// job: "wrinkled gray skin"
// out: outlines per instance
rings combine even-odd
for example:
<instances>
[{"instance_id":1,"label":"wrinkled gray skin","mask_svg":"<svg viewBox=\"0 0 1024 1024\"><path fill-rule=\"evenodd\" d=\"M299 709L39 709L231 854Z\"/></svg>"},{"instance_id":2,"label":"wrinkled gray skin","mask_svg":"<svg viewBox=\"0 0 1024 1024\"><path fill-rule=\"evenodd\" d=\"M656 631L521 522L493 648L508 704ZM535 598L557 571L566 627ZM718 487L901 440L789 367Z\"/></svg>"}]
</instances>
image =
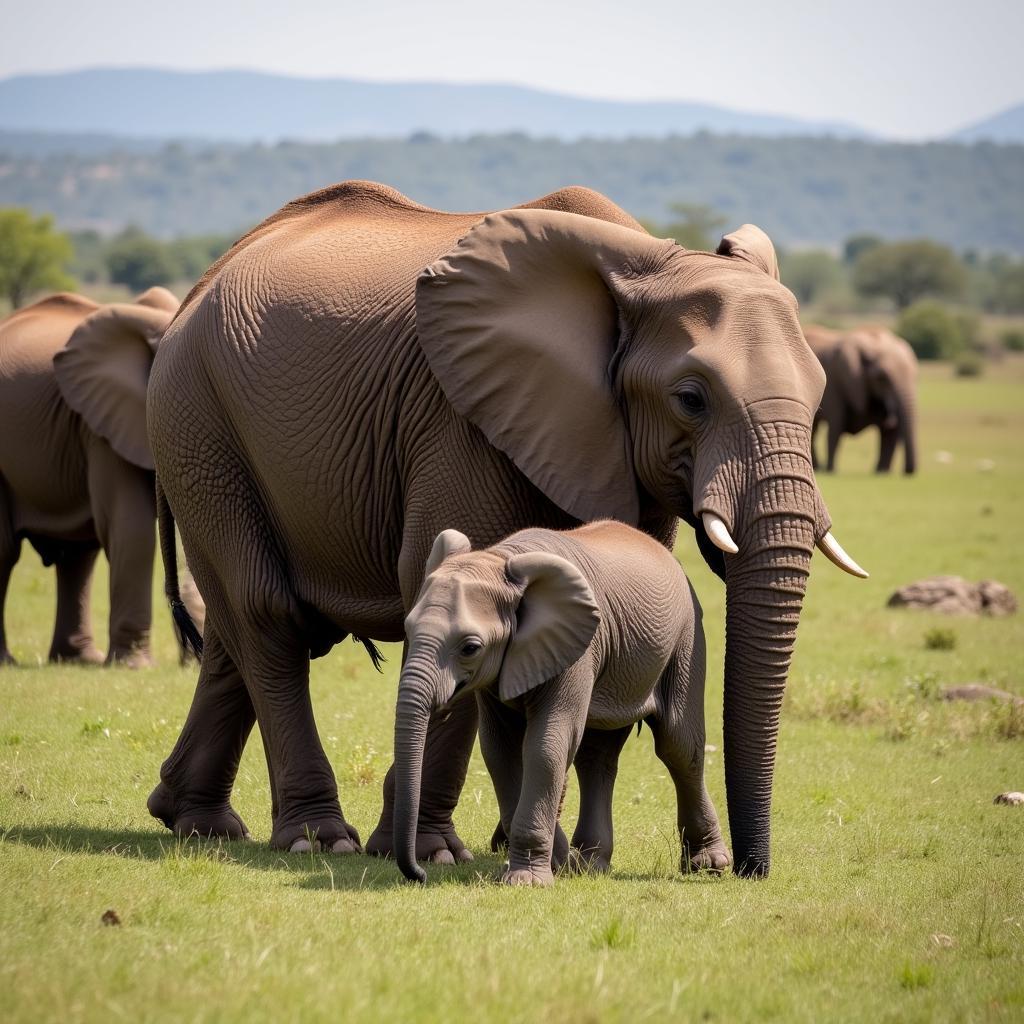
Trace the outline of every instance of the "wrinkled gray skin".
<instances>
[{"instance_id":1,"label":"wrinkled gray skin","mask_svg":"<svg viewBox=\"0 0 1024 1024\"><path fill-rule=\"evenodd\" d=\"M823 423L827 425L827 471L834 471L837 451L843 434L856 434L868 427L877 427L881 436L876 472L889 472L897 446L903 445L905 474L913 474L916 469L916 411L917 359L910 345L903 339L882 327L866 327L844 332L811 325L805 331L808 342L821 362L826 374L826 383L820 408L815 417L813 432Z\"/></svg>"},{"instance_id":2,"label":"wrinkled gray skin","mask_svg":"<svg viewBox=\"0 0 1024 1024\"><path fill-rule=\"evenodd\" d=\"M407 654L399 685L395 732L397 787L395 817L396 853L400 869L411 880L425 881L426 875L415 859L415 843L423 749L430 716L447 704L476 696L479 710L481 747L498 799L510 857L500 879L512 885L549 885L559 864L555 840L560 801L569 764L575 761L580 787L580 818L572 839L574 865L607 872L613 852L612 796L619 754L634 722L648 723L658 752L676 787L683 871L707 868L720 873L730 863L716 814L703 780L705 651L699 604L673 555L648 536L620 523L605 521L562 533L536 529L521 531L490 548L472 553L469 539L454 529L442 532L434 543L419 598L406 620Z\"/></svg>"},{"instance_id":3,"label":"wrinkled gray skin","mask_svg":"<svg viewBox=\"0 0 1024 1024\"><path fill-rule=\"evenodd\" d=\"M155 349L179 302L164 288L151 288L132 303L99 305L84 297L66 293L53 295L18 311L0 323L0 664L13 662L6 640L2 611L10 576L25 538L57 575L57 610L49 658L53 661L120 664L136 668L149 665L155 510L153 464L146 437L145 408L146 384ZM94 643L90 618L90 593L94 564L101 548L110 563L109 645L105 656Z\"/></svg>"},{"instance_id":4,"label":"wrinkled gray skin","mask_svg":"<svg viewBox=\"0 0 1024 1024\"><path fill-rule=\"evenodd\" d=\"M521 208L490 215L438 213L372 182L348 182L294 201L235 245L196 286L160 346L150 381L147 421L158 473L207 609L205 654L192 709L149 802L150 811L177 832L245 836L229 798L241 751L257 718L267 753L273 800L273 847L306 849L310 833L323 849L354 851L359 838L342 814L335 779L318 737L309 695L309 662L348 634L395 642L418 593L432 541L450 527L484 547L528 526L562 529L601 518L624 520L671 546L678 515L695 528L705 557L726 580L725 759L735 869L752 876L768 872L770 802L778 718L813 546L830 525L811 470L810 428L825 376L802 336L793 296L780 284L772 242L750 225L724 238L717 254L687 252L670 241L651 238L608 199L582 188L565 189ZM416 850L419 858L469 859L452 821L477 728L475 703L463 700L427 733ZM393 770L370 852L393 854ZM724 557L700 526L703 511L721 516L740 550Z\"/></svg>"}]
</instances>

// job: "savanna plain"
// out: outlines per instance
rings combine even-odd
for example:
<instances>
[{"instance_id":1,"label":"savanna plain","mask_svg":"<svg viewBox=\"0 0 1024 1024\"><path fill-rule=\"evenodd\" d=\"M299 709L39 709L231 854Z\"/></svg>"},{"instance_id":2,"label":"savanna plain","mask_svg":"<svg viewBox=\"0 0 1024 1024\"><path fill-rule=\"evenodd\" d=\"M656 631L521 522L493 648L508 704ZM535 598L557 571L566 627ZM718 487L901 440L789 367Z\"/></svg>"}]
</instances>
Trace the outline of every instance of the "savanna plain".
<instances>
[{"instance_id":1,"label":"savanna plain","mask_svg":"<svg viewBox=\"0 0 1024 1024\"><path fill-rule=\"evenodd\" d=\"M954 619L885 607L897 586L939 572L1000 580L1024 596L1024 360L988 364L982 377L957 379L947 365L927 365L921 381L921 470L915 478L873 475L876 436L844 440L838 476L820 476L839 539L872 575L855 581L816 555L783 715L774 798L773 868L767 881L679 875L673 791L646 729L625 747L616 792L616 848L612 875L561 877L550 890L509 890L493 883L501 860L488 849L498 810L480 755L475 755L455 822L477 859L456 867L430 866L427 887L406 885L392 862L269 851L270 793L258 734L253 735L242 765L234 802L255 835L249 844L176 839L146 814L145 801L187 711L196 672L178 665L168 617L156 595L155 648L160 668L141 672L46 666L55 584L26 545L12 583L7 634L21 667L0 670L0 1020L77 1020L616 1021L1023 1020L1024 1011L1024 808L993 805L996 793L1024 789L1024 707L941 701L943 686L979 681L1023 695L1024 613L1005 619ZM400 648L391 647L381 676L355 644L345 643L312 666L312 686L322 740L338 774L344 812L366 838L376 822L388 763ZM721 726L724 593L685 531L676 550L703 603L709 648L707 765L711 794L725 819ZM96 635L105 633L106 579L101 571L94 586ZM575 821L576 788L571 781L563 818ZM101 923L109 909L121 923Z\"/></svg>"}]
</instances>

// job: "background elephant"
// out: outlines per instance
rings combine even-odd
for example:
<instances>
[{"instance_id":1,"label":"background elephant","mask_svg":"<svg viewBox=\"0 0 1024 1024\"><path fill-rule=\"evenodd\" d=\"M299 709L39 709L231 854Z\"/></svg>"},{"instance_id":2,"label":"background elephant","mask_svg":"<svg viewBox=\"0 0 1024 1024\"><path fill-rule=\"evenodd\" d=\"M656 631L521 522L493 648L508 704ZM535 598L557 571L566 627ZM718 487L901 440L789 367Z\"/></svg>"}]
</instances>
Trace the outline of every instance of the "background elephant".
<instances>
[{"instance_id":1,"label":"background elephant","mask_svg":"<svg viewBox=\"0 0 1024 1024\"><path fill-rule=\"evenodd\" d=\"M580 788L580 817L571 842L576 862L604 872L610 868L613 847L612 796L620 752L635 722L646 722L676 789L683 872L705 869L720 872L730 864L714 807L704 784L704 712L705 648L700 607L674 555L648 536L621 523L605 521L562 532L533 529L520 532L487 549L473 551L467 537L450 529L437 537L426 566L423 587L406 621L408 652L400 680L395 725L397 860L406 877L423 882L427 877L414 858L423 749L429 718L454 700L477 699L481 748L497 794L510 857L501 881L517 885L547 885L552 883L558 814L569 764L575 762Z\"/></svg>"},{"instance_id":2,"label":"background elephant","mask_svg":"<svg viewBox=\"0 0 1024 1024\"><path fill-rule=\"evenodd\" d=\"M583 188L566 189L524 206L488 216L430 211L382 185L351 181L293 201L238 242L195 286L157 353L150 382L148 424L158 474L196 580L207 605L205 648L193 706L149 803L151 812L180 833L247 835L229 800L241 750L257 717L268 756L273 802L272 846L289 850L312 833L327 850L354 851L359 837L343 818L334 777L317 735L308 687L309 661L348 634L396 642L419 589L430 545L442 529L455 528L483 547L527 526L566 528L599 518L619 518L672 545L678 515L696 529L703 553L728 586L724 756L736 870L754 876L768 871L770 802L778 717L814 542L853 572L861 572L834 543L811 467L810 432L825 376L802 335L792 295L779 283L775 251L763 231L748 225L723 239L716 254L692 252L648 235L610 200ZM427 734L416 855L469 857L451 822L475 736L476 706L463 702ZM371 852L393 853L393 768Z\"/></svg>"},{"instance_id":3,"label":"background elephant","mask_svg":"<svg viewBox=\"0 0 1024 1024\"><path fill-rule=\"evenodd\" d=\"M826 384L821 404L814 421L815 434L820 423L827 424L827 470L834 471L836 454L842 434L856 434L870 425L880 430L880 446L876 472L889 472L898 442L904 446L904 473L913 474L916 468L916 405L917 359L908 342L884 328L871 326L843 332L812 326L805 329L806 338L826 371Z\"/></svg>"},{"instance_id":4,"label":"background elephant","mask_svg":"<svg viewBox=\"0 0 1024 1024\"><path fill-rule=\"evenodd\" d=\"M178 300L164 288L151 288L132 303L100 305L76 294L58 294L21 309L0 323L0 660L12 662L2 622L2 605L23 538L27 538L47 565L56 565L58 609L49 659L97 663L105 660L92 639L89 599L93 566L101 547L110 563L110 616L107 661L135 666L148 665L155 516L153 463L145 432L145 398L150 367L157 344L178 307Z\"/></svg>"}]
</instances>

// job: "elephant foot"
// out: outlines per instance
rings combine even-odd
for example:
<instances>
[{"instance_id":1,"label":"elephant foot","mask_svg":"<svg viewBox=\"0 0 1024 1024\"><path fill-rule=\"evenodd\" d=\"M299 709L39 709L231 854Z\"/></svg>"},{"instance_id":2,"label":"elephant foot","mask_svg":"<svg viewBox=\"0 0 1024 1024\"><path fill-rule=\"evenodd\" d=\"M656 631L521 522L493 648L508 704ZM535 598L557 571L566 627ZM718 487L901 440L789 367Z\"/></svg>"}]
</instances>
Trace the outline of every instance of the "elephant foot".
<instances>
[{"instance_id":1,"label":"elephant foot","mask_svg":"<svg viewBox=\"0 0 1024 1024\"><path fill-rule=\"evenodd\" d=\"M13 666L17 665L17 661L10 652L5 648L0 649L0 667L7 666Z\"/></svg>"},{"instance_id":2,"label":"elephant foot","mask_svg":"<svg viewBox=\"0 0 1024 1024\"><path fill-rule=\"evenodd\" d=\"M105 658L103 652L91 645L81 648L62 646L51 647L48 657L49 663L60 664L99 665L105 664Z\"/></svg>"},{"instance_id":3,"label":"elephant foot","mask_svg":"<svg viewBox=\"0 0 1024 1024\"><path fill-rule=\"evenodd\" d=\"M473 855L465 846L452 825L440 828L428 827L418 825L416 840L416 860L424 862L451 865L457 863L474 861ZM372 856L394 859L395 855L392 832L379 823L366 845L366 853Z\"/></svg>"},{"instance_id":4,"label":"elephant foot","mask_svg":"<svg viewBox=\"0 0 1024 1024\"><path fill-rule=\"evenodd\" d=\"M705 872L716 875L720 875L732 864L732 860L723 842L719 841L692 851L685 848L681 860L681 870L683 874Z\"/></svg>"},{"instance_id":5,"label":"elephant foot","mask_svg":"<svg viewBox=\"0 0 1024 1024\"><path fill-rule=\"evenodd\" d=\"M575 874L607 874L611 869L611 854L606 854L599 844L584 844L580 846L574 845L570 851L569 859L566 866L568 871Z\"/></svg>"},{"instance_id":6,"label":"elephant foot","mask_svg":"<svg viewBox=\"0 0 1024 1024\"><path fill-rule=\"evenodd\" d=\"M159 820L179 837L197 836L206 838L219 837L231 840L241 839L248 840L251 836L244 822L229 804L203 808L180 808L172 790L166 783L160 782L148 798L147 805L150 814Z\"/></svg>"},{"instance_id":7,"label":"elephant foot","mask_svg":"<svg viewBox=\"0 0 1024 1024\"><path fill-rule=\"evenodd\" d=\"M552 856L551 865L553 872L557 872L570 864L572 855L569 842L560 824L556 823L552 846ZM492 852L499 853L507 851L509 843L507 834L500 820L491 836L490 847Z\"/></svg>"},{"instance_id":8,"label":"elephant foot","mask_svg":"<svg viewBox=\"0 0 1024 1024\"><path fill-rule=\"evenodd\" d=\"M363 852L358 832L339 815L325 815L309 816L290 823L282 821L279 814L270 841L270 847L290 852L329 852L342 854Z\"/></svg>"},{"instance_id":9,"label":"elephant foot","mask_svg":"<svg viewBox=\"0 0 1024 1024\"><path fill-rule=\"evenodd\" d=\"M289 848L290 853L314 853L353 854L362 852L358 832L350 825L344 822L345 835L331 840L327 839L321 840L317 835L305 836L293 841Z\"/></svg>"},{"instance_id":10,"label":"elephant foot","mask_svg":"<svg viewBox=\"0 0 1024 1024\"><path fill-rule=\"evenodd\" d=\"M133 647L125 649L111 649L105 661L106 666L115 666L135 670L152 668L154 663L149 651L148 647Z\"/></svg>"},{"instance_id":11,"label":"elephant foot","mask_svg":"<svg viewBox=\"0 0 1024 1024\"><path fill-rule=\"evenodd\" d=\"M550 887L554 882L554 873L546 866L518 867L514 868L509 865L505 865L498 879L502 885L523 886Z\"/></svg>"}]
</instances>

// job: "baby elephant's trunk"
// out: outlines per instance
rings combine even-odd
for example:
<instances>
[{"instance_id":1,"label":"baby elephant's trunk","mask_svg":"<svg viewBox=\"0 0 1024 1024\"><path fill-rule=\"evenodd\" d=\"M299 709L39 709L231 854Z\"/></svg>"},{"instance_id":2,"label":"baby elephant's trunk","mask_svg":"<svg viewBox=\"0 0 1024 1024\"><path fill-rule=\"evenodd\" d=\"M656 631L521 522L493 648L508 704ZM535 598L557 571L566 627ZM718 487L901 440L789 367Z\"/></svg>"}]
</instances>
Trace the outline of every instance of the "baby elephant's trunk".
<instances>
[{"instance_id":1,"label":"baby elephant's trunk","mask_svg":"<svg viewBox=\"0 0 1024 1024\"><path fill-rule=\"evenodd\" d=\"M395 777L396 783L394 817L394 847L399 868L407 879L422 883L426 881L426 873L416 862L416 839L424 748L430 712L427 702L419 696L404 692L404 678L397 705L395 732Z\"/></svg>"}]
</instances>

